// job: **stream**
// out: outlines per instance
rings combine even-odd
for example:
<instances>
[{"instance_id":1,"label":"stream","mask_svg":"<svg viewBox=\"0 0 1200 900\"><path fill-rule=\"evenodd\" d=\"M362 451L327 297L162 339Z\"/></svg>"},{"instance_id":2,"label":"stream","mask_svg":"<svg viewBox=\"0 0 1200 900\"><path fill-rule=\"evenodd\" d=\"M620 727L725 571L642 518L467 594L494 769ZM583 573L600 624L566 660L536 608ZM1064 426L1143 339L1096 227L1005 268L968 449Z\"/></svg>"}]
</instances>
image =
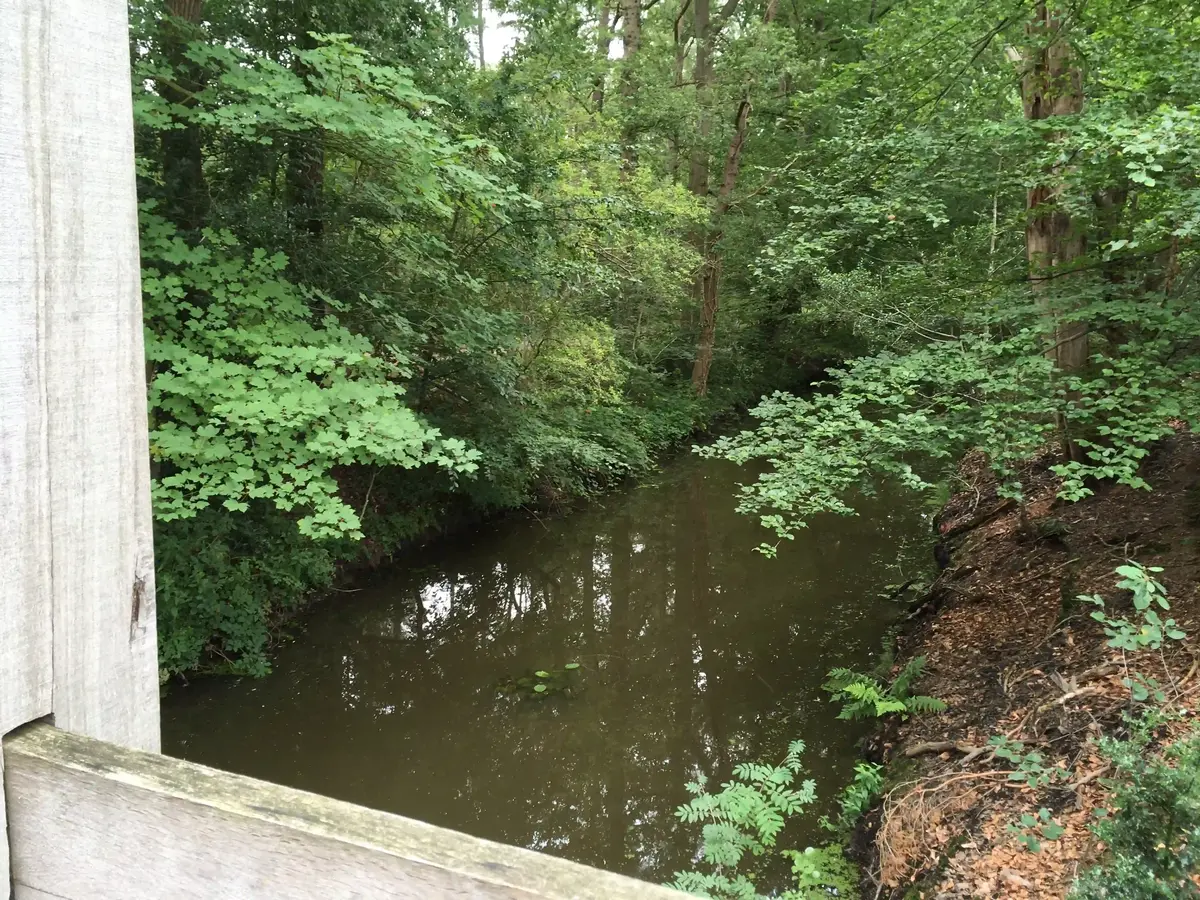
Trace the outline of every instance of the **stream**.
<instances>
[{"instance_id":1,"label":"stream","mask_svg":"<svg viewBox=\"0 0 1200 900\"><path fill-rule=\"evenodd\" d=\"M789 837L800 845L826 840L815 823L850 777L863 727L841 721L820 686L833 665L868 668L899 608L879 598L887 586L921 573L929 556L928 521L911 496L882 494L859 502L860 518L820 517L769 561L752 549L769 536L754 519L734 512L736 484L749 474L727 463L684 456L638 484L559 517L512 517L414 550L315 607L300 633L276 653L273 675L262 679L204 679L171 690L162 703L165 753L660 882L690 864L698 849L699 826L682 826L673 813L688 797L684 785L702 774L722 781L737 761L780 760L790 739L806 741L805 763L823 802Z\"/></svg>"}]
</instances>

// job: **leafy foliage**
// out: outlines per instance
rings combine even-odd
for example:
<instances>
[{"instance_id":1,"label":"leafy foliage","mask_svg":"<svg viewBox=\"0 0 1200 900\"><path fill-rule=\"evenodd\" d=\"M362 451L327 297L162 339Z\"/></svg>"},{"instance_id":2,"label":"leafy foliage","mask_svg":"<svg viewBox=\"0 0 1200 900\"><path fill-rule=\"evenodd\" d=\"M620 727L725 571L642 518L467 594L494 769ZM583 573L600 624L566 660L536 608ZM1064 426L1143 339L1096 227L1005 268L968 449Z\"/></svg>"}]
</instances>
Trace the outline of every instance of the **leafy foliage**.
<instances>
[{"instance_id":1,"label":"leafy foliage","mask_svg":"<svg viewBox=\"0 0 1200 900\"><path fill-rule=\"evenodd\" d=\"M691 871L677 873L671 887L700 896L733 900L760 900L751 863L773 849L789 818L801 813L816 800L814 781L806 780L795 788L795 781L802 771L803 741L791 742L782 765L774 766L745 762L734 767L734 778L717 793L709 793L703 780L686 785L693 798L675 813L686 824L703 823L700 860L711 872ZM816 849L776 851L791 860L797 887L772 895L784 900L815 900L835 892L849 892L857 880L854 868L845 858L839 845Z\"/></svg>"},{"instance_id":2,"label":"leafy foliage","mask_svg":"<svg viewBox=\"0 0 1200 900\"><path fill-rule=\"evenodd\" d=\"M293 522L262 501L254 501L245 513L233 517L217 507L203 510L191 518L155 523L155 547L158 575L156 612L162 637L159 644L160 670L164 676L198 671L260 676L268 671L267 654L275 625L314 593L330 586L338 544L326 541L316 542L301 535Z\"/></svg>"},{"instance_id":3,"label":"leafy foliage","mask_svg":"<svg viewBox=\"0 0 1200 900\"><path fill-rule=\"evenodd\" d=\"M1194 877L1200 866L1195 850L1200 844L1200 738L1193 734L1181 740L1162 753L1154 753L1149 746L1150 731L1139 727L1129 740L1103 739L1100 748L1117 770L1109 784L1113 791L1111 812L1103 809L1094 830L1107 848L1107 859L1081 876L1070 895L1073 900L1161 900L1200 896Z\"/></svg>"},{"instance_id":4,"label":"leafy foliage","mask_svg":"<svg viewBox=\"0 0 1200 900\"><path fill-rule=\"evenodd\" d=\"M1022 783L1035 790L1066 779L1069 774L1065 769L1057 766L1047 766L1045 756L1038 751L1024 751L1024 744L1020 741L998 735L989 739L989 745L993 747L995 756L1010 762L1016 767L1008 776L1008 780Z\"/></svg>"},{"instance_id":5,"label":"leafy foliage","mask_svg":"<svg viewBox=\"0 0 1200 900\"><path fill-rule=\"evenodd\" d=\"M1065 829L1054 821L1049 810L1042 806L1035 815L1027 813L1021 816L1019 824L1009 824L1006 830L1010 833L1015 834L1019 843L1027 850L1034 853L1040 852L1042 840L1055 841L1064 833Z\"/></svg>"},{"instance_id":6,"label":"leafy foliage","mask_svg":"<svg viewBox=\"0 0 1200 900\"><path fill-rule=\"evenodd\" d=\"M359 534L359 515L339 498L332 467L355 462L408 468L433 462L460 473L474 472L479 454L456 439L445 440L403 404L401 380L409 372L410 361L401 354L374 355L371 342L341 326L332 314L317 323L310 307L320 295L306 296L282 276L287 258L260 250L244 253L231 233L205 230L200 244L190 247L168 221L146 212L142 229L143 285L148 326L147 358L156 369L150 392L152 457L160 466L155 492L156 516L163 522L191 516L218 500L227 510L245 512L252 500L268 500L281 510L301 509L300 533L315 538Z\"/></svg>"},{"instance_id":7,"label":"leafy foliage","mask_svg":"<svg viewBox=\"0 0 1200 900\"><path fill-rule=\"evenodd\" d=\"M1091 613L1091 618L1101 623L1108 638L1107 645L1126 654L1147 650L1160 651L1165 641L1179 641L1185 638L1185 632L1180 629L1173 618L1162 619L1155 607L1164 611L1171 609L1164 586L1152 576L1163 570L1159 567L1147 567L1132 561L1117 568L1116 573L1121 576L1117 587L1131 593L1134 610L1140 614L1141 622L1134 622L1124 617L1114 618L1107 615L1104 599L1098 595L1080 595L1079 601L1096 605L1101 608ZM1165 701L1165 695L1156 679L1139 672L1130 670L1126 659L1124 682L1135 702L1145 702L1152 697L1157 704Z\"/></svg>"},{"instance_id":8,"label":"leafy foliage","mask_svg":"<svg viewBox=\"0 0 1200 900\"><path fill-rule=\"evenodd\" d=\"M838 718L853 720L879 718L897 713L903 718L916 714L941 712L947 708L944 702L936 698L911 694L911 688L924 669L925 657L915 657L906 664L888 686L872 676L843 668L832 669L822 689L831 693L833 702L843 703Z\"/></svg>"},{"instance_id":9,"label":"leafy foliage","mask_svg":"<svg viewBox=\"0 0 1200 900\"><path fill-rule=\"evenodd\" d=\"M1080 499L1101 479L1146 488L1139 468L1153 446L1181 422L1196 423L1195 351L1200 344L1190 272L1193 193L1189 167L1197 149L1192 80L1178 90L1157 76L1171 69L1171 53L1193 54L1198 38L1193 5L1147 4L1131 19L1109 2L1075 7L1064 23L1077 53L1087 60L1082 113L1044 121L1023 116L1020 96L1027 11L1015 3L987 13L972 4L930 0L856 32L860 54L830 71L805 107L825 140L811 142L782 169L763 203L787 203L789 214L754 263L762 292L811 296L795 327L841 309L884 350L835 368L816 394L772 393L754 411L758 424L703 451L742 463L765 460L770 467L744 488L740 506L784 540L821 512L851 513L853 494L886 477L917 490L930 490L947 464L971 449L984 452L1011 497L1022 498L1022 462L1049 444L1067 448L1057 467L1064 499ZM1034 277L1022 246L1031 217L1029 188L1050 180L1073 235L1088 237L1080 253L1049 278ZM1083 365L1059 372L1046 351L1072 326L1086 333ZM937 63L938 54L961 52L959 65ZM820 106L837 111L821 119Z\"/></svg>"},{"instance_id":10,"label":"leafy foliage","mask_svg":"<svg viewBox=\"0 0 1200 900\"><path fill-rule=\"evenodd\" d=\"M1154 606L1164 611L1169 610L1170 606L1165 590L1152 574L1162 571L1161 567L1148 567L1132 562L1115 569L1120 578L1117 587L1131 592L1134 609L1141 614L1142 622L1138 625L1124 618L1110 618L1104 610L1105 600L1098 595L1082 595L1077 599L1101 607L1090 616L1102 624L1108 637L1108 646L1130 652L1146 649L1157 650L1161 648L1165 640L1181 640L1185 635L1172 619L1162 620Z\"/></svg>"},{"instance_id":11,"label":"leafy foliage","mask_svg":"<svg viewBox=\"0 0 1200 900\"><path fill-rule=\"evenodd\" d=\"M162 535L219 546L189 559L169 547L159 555L163 664L171 672L196 667L265 672L265 631L331 578L336 564L361 554L376 560L432 528L527 504L548 504L598 491L653 465L653 457L753 390L744 383L702 402L693 396L678 364L691 340L681 323L696 252L685 238L706 211L688 192L651 169L624 175L608 124L571 111L572 98L540 76L537 58L480 73L471 65L465 35L474 6L383 0L280 4L267 16L221 0L205 0L195 21L170 16L160 4L133 3L133 66L156 512ZM254 534L232 519L261 515L314 543L296 545L295 594L283 603L270 573L294 570L284 556L238 574L228 566ZM185 576L205 587L195 599L184 592ZM284 550L264 532L260 555Z\"/></svg>"},{"instance_id":12,"label":"leafy foliage","mask_svg":"<svg viewBox=\"0 0 1200 900\"><path fill-rule=\"evenodd\" d=\"M836 832L848 832L868 810L880 795L884 786L883 766L866 762L861 762L855 765L853 780L843 791L838 800L840 812L833 822L826 818L822 819L821 825L828 830Z\"/></svg>"}]
</instances>

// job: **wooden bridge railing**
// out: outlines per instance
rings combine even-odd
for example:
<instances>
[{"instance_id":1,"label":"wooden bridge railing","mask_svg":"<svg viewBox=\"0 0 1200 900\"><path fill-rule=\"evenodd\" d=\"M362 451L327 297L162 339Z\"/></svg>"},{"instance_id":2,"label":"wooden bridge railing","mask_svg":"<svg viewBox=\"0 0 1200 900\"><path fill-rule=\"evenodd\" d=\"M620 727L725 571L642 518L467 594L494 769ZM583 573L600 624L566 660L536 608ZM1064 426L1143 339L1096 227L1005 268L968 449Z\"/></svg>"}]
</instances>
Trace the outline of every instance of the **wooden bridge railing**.
<instances>
[{"instance_id":1,"label":"wooden bridge railing","mask_svg":"<svg viewBox=\"0 0 1200 900\"><path fill-rule=\"evenodd\" d=\"M681 895L656 886L421 823L159 756L158 671L127 15L125 0L0 0L0 735L6 735L0 755L0 898L10 879L15 900L206 900L382 898L512 900L663 900Z\"/></svg>"},{"instance_id":2,"label":"wooden bridge railing","mask_svg":"<svg viewBox=\"0 0 1200 900\"><path fill-rule=\"evenodd\" d=\"M435 826L150 753L127 749L40 725L30 725L8 738L4 746L14 885L17 900L166 900L269 897L326 900L361 898L517 900L670 900L684 896L671 890L544 855L475 838Z\"/></svg>"}]
</instances>

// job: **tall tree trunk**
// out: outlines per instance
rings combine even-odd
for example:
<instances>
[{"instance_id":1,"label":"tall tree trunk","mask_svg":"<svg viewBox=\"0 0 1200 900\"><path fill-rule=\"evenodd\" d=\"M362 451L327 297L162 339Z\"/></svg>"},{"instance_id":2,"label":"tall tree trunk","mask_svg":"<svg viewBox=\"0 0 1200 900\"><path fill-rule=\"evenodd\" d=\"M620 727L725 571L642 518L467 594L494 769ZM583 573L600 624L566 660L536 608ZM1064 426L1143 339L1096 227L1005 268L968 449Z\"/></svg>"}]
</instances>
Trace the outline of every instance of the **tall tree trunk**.
<instances>
[{"instance_id":1,"label":"tall tree trunk","mask_svg":"<svg viewBox=\"0 0 1200 900\"><path fill-rule=\"evenodd\" d=\"M203 169L203 146L200 125L189 121L183 127L160 132L166 214L180 227L187 230L197 230L204 224L208 209L208 198ZM159 82L160 94L170 103L185 107L194 106L194 95L204 87L201 69L186 57L187 46L203 17L203 0L169 0L166 4L167 17L160 21L160 34L165 55L173 70L173 79Z\"/></svg>"},{"instance_id":2,"label":"tall tree trunk","mask_svg":"<svg viewBox=\"0 0 1200 900\"><path fill-rule=\"evenodd\" d=\"M595 79L592 95L593 108L598 113L603 110L605 95L605 82L612 36L611 27L611 9L607 0L603 0L600 5L598 13L597 43L596 50L597 61L600 70Z\"/></svg>"},{"instance_id":3,"label":"tall tree trunk","mask_svg":"<svg viewBox=\"0 0 1200 900\"><path fill-rule=\"evenodd\" d=\"M632 108L638 89L634 68L641 43L642 12L640 0L621 0L623 24L622 30L623 52L622 94L625 100L625 123L622 130L622 175L627 178L637 167L636 147L637 130L635 125L636 119Z\"/></svg>"},{"instance_id":4,"label":"tall tree trunk","mask_svg":"<svg viewBox=\"0 0 1200 900\"><path fill-rule=\"evenodd\" d=\"M1068 270L1085 252L1085 237L1060 202L1063 186L1063 172L1056 166L1047 171L1046 181L1029 189L1027 197L1028 218L1026 240L1032 287L1053 322L1052 345L1048 352L1060 370L1069 372L1081 369L1089 357L1086 323L1061 320L1068 312L1060 298L1065 292L1061 286L1063 270ZM1045 0L1039 0L1029 32L1034 41L1022 83L1022 96L1026 118L1035 121L1080 113L1083 107L1082 75L1071 47L1062 33L1063 22L1059 13L1048 8ZM1060 135L1050 132L1047 139L1058 140Z\"/></svg>"},{"instance_id":5,"label":"tall tree trunk","mask_svg":"<svg viewBox=\"0 0 1200 900\"><path fill-rule=\"evenodd\" d=\"M712 45L713 37L710 33L710 0L692 0L693 24L696 51L693 78L695 84L698 115L696 140L691 151L688 188L696 197L707 198L708 192L709 166L707 142L711 132L708 105L708 99L712 75Z\"/></svg>"},{"instance_id":6,"label":"tall tree trunk","mask_svg":"<svg viewBox=\"0 0 1200 900\"><path fill-rule=\"evenodd\" d=\"M477 52L478 62L481 71L485 66L485 50L484 46L485 26L485 0L477 0L476 5L476 14L477 20L475 24L476 30Z\"/></svg>"},{"instance_id":7,"label":"tall tree trunk","mask_svg":"<svg viewBox=\"0 0 1200 900\"><path fill-rule=\"evenodd\" d=\"M1048 170L1044 181L1028 190L1026 243L1032 289L1050 325L1050 344L1047 354L1061 373L1081 371L1090 356L1087 323L1069 318L1073 304L1066 277L1085 251L1085 236L1061 203L1064 180L1061 168L1055 165ZM1026 118L1032 122L1081 113L1084 102L1081 71L1063 31L1063 17L1043 0L1038 0L1028 34L1032 40L1020 89ZM1080 450L1065 429L1065 420L1060 421L1067 456L1079 459ZM1049 141L1058 141L1061 135L1052 131L1046 135Z\"/></svg>"},{"instance_id":8,"label":"tall tree trunk","mask_svg":"<svg viewBox=\"0 0 1200 900\"><path fill-rule=\"evenodd\" d=\"M684 81L684 71L689 41L684 38L684 21L692 0L683 0L673 22L673 33L674 55L673 83L676 89L682 88ZM668 168L673 183L678 184L681 167L681 136L677 127L669 141L668 154Z\"/></svg>"},{"instance_id":9,"label":"tall tree trunk","mask_svg":"<svg viewBox=\"0 0 1200 900\"><path fill-rule=\"evenodd\" d=\"M706 235L706 252L700 275L701 314L700 319L700 332L692 375L693 388L699 396L706 394L708 377L711 368L715 339L715 331L719 302L719 286L722 261L715 247L721 236L719 224L728 210L736 183L746 136L751 108L749 100L745 98L739 105L735 120L735 131L727 152L713 217L717 227Z\"/></svg>"},{"instance_id":10,"label":"tall tree trunk","mask_svg":"<svg viewBox=\"0 0 1200 900\"><path fill-rule=\"evenodd\" d=\"M319 238L324 229L323 190L325 160L324 137L321 129L316 128L290 137L287 142L286 180L289 200L289 213L298 232L306 233L313 238ZM307 3L297 13L298 50L314 50L317 44L309 32L317 30L312 3ZM293 59L293 71L302 79L307 80L311 73L310 68L296 55Z\"/></svg>"},{"instance_id":11,"label":"tall tree trunk","mask_svg":"<svg viewBox=\"0 0 1200 900\"><path fill-rule=\"evenodd\" d=\"M700 330L691 378L693 389L697 395L703 396L707 393L715 343L716 326L719 309L719 288L722 261L716 248L721 236L721 223L730 206L736 185L748 129L751 106L748 94L740 102L734 118L734 132L727 150L710 227L705 233L701 251L703 261L694 288L694 294L700 301ZM769 25L773 22L778 8L776 0L769 0L763 20ZM704 182L707 188L707 165Z\"/></svg>"},{"instance_id":12,"label":"tall tree trunk","mask_svg":"<svg viewBox=\"0 0 1200 900\"><path fill-rule=\"evenodd\" d=\"M688 190L704 203L708 203L709 181L708 143L711 131L708 100L712 71L712 36L710 32L710 0L692 0L693 32L696 50L693 71L697 109L697 128L689 158ZM689 238L702 263L694 278L692 288L693 302L687 309L682 323L685 328L694 323L696 311L703 310L705 303L706 267L709 258L708 245L708 229L706 225L697 225ZM705 393L706 387L696 389L700 393Z\"/></svg>"}]
</instances>

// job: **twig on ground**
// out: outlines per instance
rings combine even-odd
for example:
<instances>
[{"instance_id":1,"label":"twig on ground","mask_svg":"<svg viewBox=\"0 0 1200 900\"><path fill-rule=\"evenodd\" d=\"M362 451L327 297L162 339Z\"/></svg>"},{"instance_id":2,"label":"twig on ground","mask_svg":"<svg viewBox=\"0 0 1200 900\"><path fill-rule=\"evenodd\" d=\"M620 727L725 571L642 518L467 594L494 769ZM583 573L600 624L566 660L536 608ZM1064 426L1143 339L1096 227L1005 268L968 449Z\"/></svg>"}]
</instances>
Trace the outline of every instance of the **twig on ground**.
<instances>
[{"instance_id":1,"label":"twig on ground","mask_svg":"<svg viewBox=\"0 0 1200 900\"><path fill-rule=\"evenodd\" d=\"M1054 707L1063 705L1070 701L1083 696L1099 693L1101 689L1097 687L1085 687L1066 693L1054 700L1041 704L1037 709L1037 713L1040 714L1053 708Z\"/></svg>"},{"instance_id":2,"label":"twig on ground","mask_svg":"<svg viewBox=\"0 0 1200 900\"><path fill-rule=\"evenodd\" d=\"M962 741L932 741L918 744L904 750L904 756L910 758L927 753L938 753L950 751L955 751L968 754L985 749Z\"/></svg>"}]
</instances>

